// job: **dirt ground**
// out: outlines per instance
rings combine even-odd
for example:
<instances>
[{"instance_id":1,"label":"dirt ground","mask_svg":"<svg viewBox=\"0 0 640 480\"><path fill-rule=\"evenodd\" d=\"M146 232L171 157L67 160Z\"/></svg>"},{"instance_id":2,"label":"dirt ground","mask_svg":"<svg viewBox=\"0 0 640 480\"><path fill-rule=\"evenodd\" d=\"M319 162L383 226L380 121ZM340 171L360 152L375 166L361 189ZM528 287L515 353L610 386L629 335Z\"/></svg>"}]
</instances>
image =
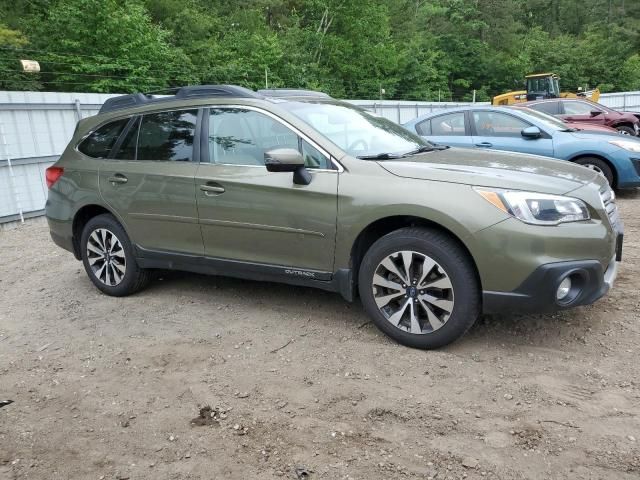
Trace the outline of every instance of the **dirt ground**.
<instances>
[{"instance_id":1,"label":"dirt ground","mask_svg":"<svg viewBox=\"0 0 640 480\"><path fill-rule=\"evenodd\" d=\"M51 243L45 223L38 221L0 232L0 399L15 402L0 409L0 479L267 479L271 478L384 479L388 478L479 479L640 479L640 379L638 373L640 346L640 192L620 193L619 204L627 227L624 259L614 291L595 305L553 315L483 317L461 341L440 351L417 351L394 344L369 324L359 304L347 304L337 295L310 289L180 273L165 274L141 294L121 299L104 296L92 286L79 262Z\"/></svg>"}]
</instances>

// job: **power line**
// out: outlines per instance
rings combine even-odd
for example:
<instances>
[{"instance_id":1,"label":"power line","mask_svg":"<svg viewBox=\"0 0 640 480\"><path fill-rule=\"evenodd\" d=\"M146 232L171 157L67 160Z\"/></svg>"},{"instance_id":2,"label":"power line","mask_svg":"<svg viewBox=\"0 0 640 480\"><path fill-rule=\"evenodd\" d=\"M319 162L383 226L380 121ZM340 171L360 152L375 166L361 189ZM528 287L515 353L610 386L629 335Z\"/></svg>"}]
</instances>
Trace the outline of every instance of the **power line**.
<instances>
[{"instance_id":1,"label":"power line","mask_svg":"<svg viewBox=\"0 0 640 480\"><path fill-rule=\"evenodd\" d=\"M114 75L92 74L78 73L70 72L48 71L41 71L36 73L42 75L49 74L49 75L72 76L83 76L101 78L131 79L156 80L164 80L163 78L157 77L146 77L133 75L127 76ZM7 69L0 69L0 72L5 72L26 73L24 72ZM175 79L167 79L167 81L178 81Z\"/></svg>"}]
</instances>

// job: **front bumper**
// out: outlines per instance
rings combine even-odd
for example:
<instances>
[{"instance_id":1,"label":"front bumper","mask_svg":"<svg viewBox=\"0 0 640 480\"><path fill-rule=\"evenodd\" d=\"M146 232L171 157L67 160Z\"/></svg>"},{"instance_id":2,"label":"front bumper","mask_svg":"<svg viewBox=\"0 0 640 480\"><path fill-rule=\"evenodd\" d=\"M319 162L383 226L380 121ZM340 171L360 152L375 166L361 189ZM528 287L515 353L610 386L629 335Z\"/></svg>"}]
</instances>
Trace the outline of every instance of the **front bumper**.
<instances>
[{"instance_id":1,"label":"front bumper","mask_svg":"<svg viewBox=\"0 0 640 480\"><path fill-rule=\"evenodd\" d=\"M605 295L612 287L617 275L618 263L615 255L604 270L601 263L595 260L571 261L546 264L539 267L513 292L505 292L483 291L483 313L504 313L508 312L531 313L547 313L578 306L591 304ZM572 287L568 296L560 302L556 298L556 292L561 282L569 275L572 280Z\"/></svg>"}]
</instances>

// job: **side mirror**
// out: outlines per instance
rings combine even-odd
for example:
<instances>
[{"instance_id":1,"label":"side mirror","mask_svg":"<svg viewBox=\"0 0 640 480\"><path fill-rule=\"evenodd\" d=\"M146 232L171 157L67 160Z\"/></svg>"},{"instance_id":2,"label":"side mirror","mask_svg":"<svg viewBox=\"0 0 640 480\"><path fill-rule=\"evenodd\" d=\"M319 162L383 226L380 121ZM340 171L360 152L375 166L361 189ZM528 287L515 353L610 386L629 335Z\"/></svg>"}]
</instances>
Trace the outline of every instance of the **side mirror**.
<instances>
[{"instance_id":1,"label":"side mirror","mask_svg":"<svg viewBox=\"0 0 640 480\"><path fill-rule=\"evenodd\" d=\"M311 181L312 177L308 170L305 168L303 155L298 150L290 148L279 148L265 152L264 157L265 165L268 172L294 172L293 180L295 184L308 185Z\"/></svg>"},{"instance_id":2,"label":"side mirror","mask_svg":"<svg viewBox=\"0 0 640 480\"><path fill-rule=\"evenodd\" d=\"M538 127L534 126L529 126L531 127L524 128L521 132L522 137L529 139L536 139L541 137L542 136L542 132L541 131Z\"/></svg>"},{"instance_id":3,"label":"side mirror","mask_svg":"<svg viewBox=\"0 0 640 480\"><path fill-rule=\"evenodd\" d=\"M598 110L592 110L590 113L591 116L594 117L600 115L602 112Z\"/></svg>"}]
</instances>

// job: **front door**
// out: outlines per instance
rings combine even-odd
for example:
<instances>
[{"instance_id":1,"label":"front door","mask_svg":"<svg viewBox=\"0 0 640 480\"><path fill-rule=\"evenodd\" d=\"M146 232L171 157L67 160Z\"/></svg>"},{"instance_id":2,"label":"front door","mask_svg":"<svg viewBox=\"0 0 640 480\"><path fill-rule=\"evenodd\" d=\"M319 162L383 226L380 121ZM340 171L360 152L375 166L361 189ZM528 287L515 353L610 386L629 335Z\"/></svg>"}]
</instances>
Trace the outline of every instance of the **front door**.
<instances>
[{"instance_id":1,"label":"front door","mask_svg":"<svg viewBox=\"0 0 640 480\"><path fill-rule=\"evenodd\" d=\"M522 130L533 125L513 115L500 112L485 110L472 111L471 118L473 133L473 145L477 148L502 150L553 157L554 153L552 138L543 131L540 138L526 138L522 136Z\"/></svg>"},{"instance_id":2,"label":"front door","mask_svg":"<svg viewBox=\"0 0 640 480\"><path fill-rule=\"evenodd\" d=\"M197 215L195 188L195 174L198 166L194 160L194 144L198 110L180 110L148 114L132 119L123 139L115 146L112 158L101 161L99 180L100 191L104 200L121 218L130 237L137 246L150 250L202 255L204 250Z\"/></svg>"},{"instance_id":3,"label":"front door","mask_svg":"<svg viewBox=\"0 0 640 480\"><path fill-rule=\"evenodd\" d=\"M291 267L305 270L286 272L317 278L328 278L333 271L337 210L338 171L333 168L329 156L276 117L265 112L246 107L236 108L212 108L206 114L204 130L208 132L208 162L201 163L196 174L196 189L198 209L206 257L233 260L266 266ZM272 148L298 148L305 158L305 163L312 173L312 182L308 185L293 184L293 173L270 173L264 165L264 153Z\"/></svg>"}]
</instances>

